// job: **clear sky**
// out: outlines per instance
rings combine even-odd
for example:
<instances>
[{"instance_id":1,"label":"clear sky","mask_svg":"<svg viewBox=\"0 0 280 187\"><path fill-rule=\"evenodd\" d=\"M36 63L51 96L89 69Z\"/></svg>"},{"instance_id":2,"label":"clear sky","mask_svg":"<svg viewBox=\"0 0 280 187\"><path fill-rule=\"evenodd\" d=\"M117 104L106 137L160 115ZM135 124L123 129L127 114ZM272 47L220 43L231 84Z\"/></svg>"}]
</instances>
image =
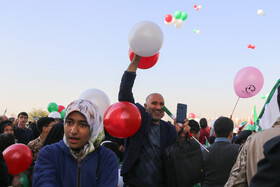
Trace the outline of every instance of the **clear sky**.
<instances>
[{"instance_id":1,"label":"clear sky","mask_svg":"<svg viewBox=\"0 0 280 187\"><path fill-rule=\"evenodd\" d=\"M259 114L265 101L259 97L269 92L280 77L280 57L279 53L280 35L280 16L279 11L280 1L276 0L192 0L156 1L146 0L136 1L126 0L122 1L70 0L13 0L11 1L0 1L0 56L1 72L0 113L7 108L7 115L17 114L22 111L30 111L34 108L47 110L47 105L51 102L66 106L70 102L79 97L81 93L90 88L97 88L106 92L112 103L117 102L118 91L121 77L130 62L128 56L129 43L128 36L131 29L136 23L146 20L152 21L158 24L164 33L164 41L157 64L151 69L137 71L137 76L133 91L136 101L143 104L147 95L153 92L160 92L165 98L166 105L175 115L177 102L188 104L188 112L195 113L197 117L206 117L229 116L238 98L234 91L233 84L234 77L239 70L247 66L253 66L259 69L264 77L264 84L260 93L253 97L240 100L232 117L241 117L250 116L255 105ZM164 18L166 14L173 14L178 10L188 13L188 18L180 29L164 25ZM257 15L257 9L263 9L265 16ZM202 5L201 9L197 11L193 8L194 4ZM254 50L246 48L249 43L256 45ZM193 29L199 29L201 34L194 34Z\"/></svg>"}]
</instances>

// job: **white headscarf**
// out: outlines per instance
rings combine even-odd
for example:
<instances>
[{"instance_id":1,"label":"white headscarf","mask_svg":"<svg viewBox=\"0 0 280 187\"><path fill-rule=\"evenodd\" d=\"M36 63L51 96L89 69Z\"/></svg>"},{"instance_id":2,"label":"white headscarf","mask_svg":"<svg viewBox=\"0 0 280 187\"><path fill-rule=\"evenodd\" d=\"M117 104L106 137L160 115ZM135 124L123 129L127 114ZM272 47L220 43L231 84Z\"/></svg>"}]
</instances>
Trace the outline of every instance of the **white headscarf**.
<instances>
[{"instance_id":1,"label":"white headscarf","mask_svg":"<svg viewBox=\"0 0 280 187\"><path fill-rule=\"evenodd\" d=\"M90 130L90 137L87 144L84 147L78 154L71 150L71 149L66 139L65 133L63 139L65 144L69 147L71 152L75 158L80 157L84 158L87 155L95 150L100 144L104 138L105 136L102 118L98 108L95 104L87 100L79 99L77 99L69 104L66 109L65 116L64 120L66 120L69 114L75 111L79 112L84 115L88 123Z\"/></svg>"}]
</instances>

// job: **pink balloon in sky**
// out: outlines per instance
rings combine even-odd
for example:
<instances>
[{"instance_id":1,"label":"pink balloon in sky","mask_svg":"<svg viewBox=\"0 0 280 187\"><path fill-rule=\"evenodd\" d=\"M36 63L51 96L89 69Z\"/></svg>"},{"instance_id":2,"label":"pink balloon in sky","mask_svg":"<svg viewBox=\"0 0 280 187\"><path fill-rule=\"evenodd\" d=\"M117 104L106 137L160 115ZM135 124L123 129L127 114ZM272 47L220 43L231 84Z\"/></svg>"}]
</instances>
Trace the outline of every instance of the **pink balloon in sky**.
<instances>
[{"instance_id":1,"label":"pink balloon in sky","mask_svg":"<svg viewBox=\"0 0 280 187\"><path fill-rule=\"evenodd\" d=\"M243 98L248 98L253 96L259 93L263 86L264 80L262 73L257 69L258 68L248 66L238 71L234 79L234 89L238 97Z\"/></svg>"}]
</instances>

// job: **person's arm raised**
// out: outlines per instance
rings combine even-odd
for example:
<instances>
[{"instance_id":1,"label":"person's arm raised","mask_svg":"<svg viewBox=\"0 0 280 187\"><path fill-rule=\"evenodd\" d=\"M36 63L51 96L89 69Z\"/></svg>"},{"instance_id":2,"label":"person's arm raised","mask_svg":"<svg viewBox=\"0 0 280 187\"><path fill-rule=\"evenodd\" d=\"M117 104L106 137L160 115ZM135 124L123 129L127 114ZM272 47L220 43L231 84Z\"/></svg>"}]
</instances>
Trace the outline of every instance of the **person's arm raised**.
<instances>
[{"instance_id":1,"label":"person's arm raised","mask_svg":"<svg viewBox=\"0 0 280 187\"><path fill-rule=\"evenodd\" d=\"M134 57L127 69L128 72L136 72L137 69L140 61L141 60L141 56L140 56L136 54L134 54Z\"/></svg>"}]
</instances>

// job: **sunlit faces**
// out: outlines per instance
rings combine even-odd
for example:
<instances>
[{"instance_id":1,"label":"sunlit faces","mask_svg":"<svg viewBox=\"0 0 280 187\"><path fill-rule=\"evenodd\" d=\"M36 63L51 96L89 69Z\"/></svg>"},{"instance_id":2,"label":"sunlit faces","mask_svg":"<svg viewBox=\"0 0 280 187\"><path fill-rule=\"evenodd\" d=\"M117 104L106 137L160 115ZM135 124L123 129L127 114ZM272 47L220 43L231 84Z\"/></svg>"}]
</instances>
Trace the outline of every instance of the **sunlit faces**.
<instances>
[{"instance_id":1,"label":"sunlit faces","mask_svg":"<svg viewBox=\"0 0 280 187\"><path fill-rule=\"evenodd\" d=\"M65 121L65 127L64 127L66 139L71 149L79 149L83 147L88 141L90 137L90 131L88 123L84 115L79 112L75 111L68 115Z\"/></svg>"},{"instance_id":2,"label":"sunlit faces","mask_svg":"<svg viewBox=\"0 0 280 187\"><path fill-rule=\"evenodd\" d=\"M160 119L163 117L164 111L162 109L162 108L164 105L164 101L163 97L159 94L153 94L148 97L146 102L144 106L145 106L146 111L152 116L153 122L159 123Z\"/></svg>"},{"instance_id":3,"label":"sunlit faces","mask_svg":"<svg viewBox=\"0 0 280 187\"><path fill-rule=\"evenodd\" d=\"M9 133L14 134L14 130L13 126L8 125L4 127L4 133Z\"/></svg>"}]
</instances>

